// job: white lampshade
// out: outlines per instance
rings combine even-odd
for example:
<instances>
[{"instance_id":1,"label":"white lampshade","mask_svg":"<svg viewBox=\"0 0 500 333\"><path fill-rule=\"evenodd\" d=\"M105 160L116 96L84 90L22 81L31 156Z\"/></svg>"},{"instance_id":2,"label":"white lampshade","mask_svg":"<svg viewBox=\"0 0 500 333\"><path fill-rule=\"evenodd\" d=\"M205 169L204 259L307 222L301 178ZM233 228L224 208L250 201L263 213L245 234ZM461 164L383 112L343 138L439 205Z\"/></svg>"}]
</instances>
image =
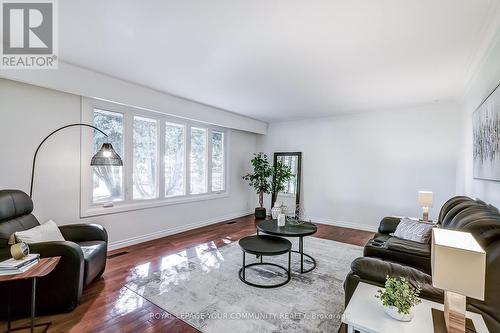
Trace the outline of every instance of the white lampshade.
<instances>
[{"instance_id":1,"label":"white lampshade","mask_svg":"<svg viewBox=\"0 0 500 333\"><path fill-rule=\"evenodd\" d=\"M482 300L484 300L485 277L486 263L486 254L485 252L470 233L438 228L433 228L431 257L432 271L432 285L437 288Z\"/></svg>"},{"instance_id":2,"label":"white lampshade","mask_svg":"<svg viewBox=\"0 0 500 333\"><path fill-rule=\"evenodd\" d=\"M429 191L419 191L418 194L418 199L420 207L432 207L433 201L433 192Z\"/></svg>"}]
</instances>

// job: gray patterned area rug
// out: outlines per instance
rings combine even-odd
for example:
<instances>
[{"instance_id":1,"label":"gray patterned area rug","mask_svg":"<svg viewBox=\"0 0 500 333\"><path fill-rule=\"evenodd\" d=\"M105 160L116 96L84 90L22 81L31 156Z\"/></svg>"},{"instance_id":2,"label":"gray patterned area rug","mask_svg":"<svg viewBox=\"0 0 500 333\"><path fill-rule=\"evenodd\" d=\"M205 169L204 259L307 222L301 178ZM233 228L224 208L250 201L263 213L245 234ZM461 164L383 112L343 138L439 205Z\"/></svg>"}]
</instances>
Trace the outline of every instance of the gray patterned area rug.
<instances>
[{"instance_id":1,"label":"gray patterned area rug","mask_svg":"<svg viewBox=\"0 0 500 333\"><path fill-rule=\"evenodd\" d=\"M362 247L307 236L304 240L304 250L317 260L317 268L311 272L303 274L297 273L300 268L298 253L292 255L292 279L287 285L273 289L265 289L248 286L239 280L238 272L242 264L242 252L237 242L218 248L212 243L203 244L175 254L164 257L158 270L152 272L139 266L133 279L127 283L126 287L163 309L165 313L151 315L158 320L172 314L203 332L337 332L340 325L344 302L343 281L349 271L352 260L362 255ZM275 283L287 278L280 270L271 266L254 266L246 270L247 280L263 284ZM264 261L276 263L286 267L288 255L277 257L264 257ZM256 262L255 256L247 255L247 263ZM290 239L296 249L298 239ZM306 262L305 268L310 267L310 262Z\"/></svg>"}]
</instances>

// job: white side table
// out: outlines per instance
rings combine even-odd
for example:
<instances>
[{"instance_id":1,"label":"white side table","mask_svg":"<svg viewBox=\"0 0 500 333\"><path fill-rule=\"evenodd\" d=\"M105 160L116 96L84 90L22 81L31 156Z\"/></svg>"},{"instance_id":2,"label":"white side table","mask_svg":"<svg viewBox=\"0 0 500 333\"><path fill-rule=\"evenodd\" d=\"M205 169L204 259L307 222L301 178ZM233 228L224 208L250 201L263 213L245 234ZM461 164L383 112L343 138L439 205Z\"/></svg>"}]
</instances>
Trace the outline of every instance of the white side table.
<instances>
[{"instance_id":1,"label":"white side table","mask_svg":"<svg viewBox=\"0 0 500 333\"><path fill-rule=\"evenodd\" d=\"M342 316L342 322L346 324L348 333L352 333L356 330L365 333L390 333L394 332L403 333L433 333L434 331L431 308L443 310L442 304L422 299L421 303L414 307L414 318L409 322L404 322L398 321L388 316L384 311L380 299L375 298L378 289L383 289L375 286L360 282L357 287L349 303ZM484 321L481 315L467 311L466 316L471 319L478 333L489 333Z\"/></svg>"}]
</instances>

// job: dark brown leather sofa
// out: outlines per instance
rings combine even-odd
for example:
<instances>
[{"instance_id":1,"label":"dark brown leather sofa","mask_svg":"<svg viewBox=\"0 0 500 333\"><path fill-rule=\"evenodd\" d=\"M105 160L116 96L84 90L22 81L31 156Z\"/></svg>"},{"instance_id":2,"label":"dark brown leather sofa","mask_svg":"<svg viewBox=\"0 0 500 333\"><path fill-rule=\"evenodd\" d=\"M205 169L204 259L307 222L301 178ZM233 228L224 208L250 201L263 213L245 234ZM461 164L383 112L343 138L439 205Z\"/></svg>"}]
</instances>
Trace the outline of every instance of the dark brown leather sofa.
<instances>
[{"instance_id":1,"label":"dark brown leather sofa","mask_svg":"<svg viewBox=\"0 0 500 333\"><path fill-rule=\"evenodd\" d=\"M70 311L76 307L81 297L83 288L89 285L92 281L101 276L105 269L108 237L106 231L102 226L94 224L72 224L58 227L66 241L56 241L33 244L29 245L31 253L39 253L41 257L61 256L60 261L54 270L48 275L37 280L37 291L36 304L37 314L49 314ZM0 190L0 260L10 258L10 246L8 242L10 237L14 232L29 229L40 224L32 213L33 203L27 194L21 191L15 190ZM12 316L17 317L28 315L30 308L31 286L30 281L20 281L12 284L0 283L0 299L7 300L8 288L13 288ZM5 319L7 315L7 302L0 302L0 316Z\"/></svg>"},{"instance_id":2,"label":"dark brown leather sofa","mask_svg":"<svg viewBox=\"0 0 500 333\"><path fill-rule=\"evenodd\" d=\"M443 292L433 287L432 282L430 258L430 244L423 244L399 239L390 235L394 232L399 222L399 218L384 218L381 223L377 234L367 244L364 249L364 257L355 259L351 265L351 271L344 281L345 299L346 307L357 285L361 281L382 287L387 276L404 276L411 284L422 288L421 297L438 302L443 303ZM462 196L452 198L445 203L440 211L438 222L442 228L470 232L481 245L487 254L486 261L486 273L485 300L481 301L467 297L467 309L482 315L490 332L500 332L500 214L498 209L481 201Z\"/></svg>"}]
</instances>

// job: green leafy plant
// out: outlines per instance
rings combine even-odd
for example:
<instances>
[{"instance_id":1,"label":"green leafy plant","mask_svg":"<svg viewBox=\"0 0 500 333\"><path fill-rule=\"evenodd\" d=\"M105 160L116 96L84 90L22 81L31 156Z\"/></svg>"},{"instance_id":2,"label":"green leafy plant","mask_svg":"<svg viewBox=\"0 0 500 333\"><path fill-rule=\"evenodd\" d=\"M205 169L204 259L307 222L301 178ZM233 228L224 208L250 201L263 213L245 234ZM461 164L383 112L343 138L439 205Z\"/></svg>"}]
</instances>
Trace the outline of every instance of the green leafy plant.
<instances>
[{"instance_id":1,"label":"green leafy plant","mask_svg":"<svg viewBox=\"0 0 500 333\"><path fill-rule=\"evenodd\" d=\"M276 194L285 190L285 184L295 176L292 172L292 168L281 161L277 161L273 169L272 192Z\"/></svg>"},{"instance_id":2,"label":"green leafy plant","mask_svg":"<svg viewBox=\"0 0 500 333\"><path fill-rule=\"evenodd\" d=\"M385 290L379 289L374 297L381 299L384 306L395 306L400 314L409 314L412 307L420 303L421 301L418 297L420 293L421 289L420 287L414 288L408 283L404 277L394 278L387 275L385 285Z\"/></svg>"},{"instance_id":3,"label":"green leafy plant","mask_svg":"<svg viewBox=\"0 0 500 333\"><path fill-rule=\"evenodd\" d=\"M249 181L249 186L253 186L259 196L259 202L261 209L263 206L263 197L265 193L268 194L271 190L271 185L270 178L273 174L273 169L270 165L266 154L261 152L253 155L255 156L251 161L254 170L253 173L249 173L243 177L243 179Z\"/></svg>"}]
</instances>

